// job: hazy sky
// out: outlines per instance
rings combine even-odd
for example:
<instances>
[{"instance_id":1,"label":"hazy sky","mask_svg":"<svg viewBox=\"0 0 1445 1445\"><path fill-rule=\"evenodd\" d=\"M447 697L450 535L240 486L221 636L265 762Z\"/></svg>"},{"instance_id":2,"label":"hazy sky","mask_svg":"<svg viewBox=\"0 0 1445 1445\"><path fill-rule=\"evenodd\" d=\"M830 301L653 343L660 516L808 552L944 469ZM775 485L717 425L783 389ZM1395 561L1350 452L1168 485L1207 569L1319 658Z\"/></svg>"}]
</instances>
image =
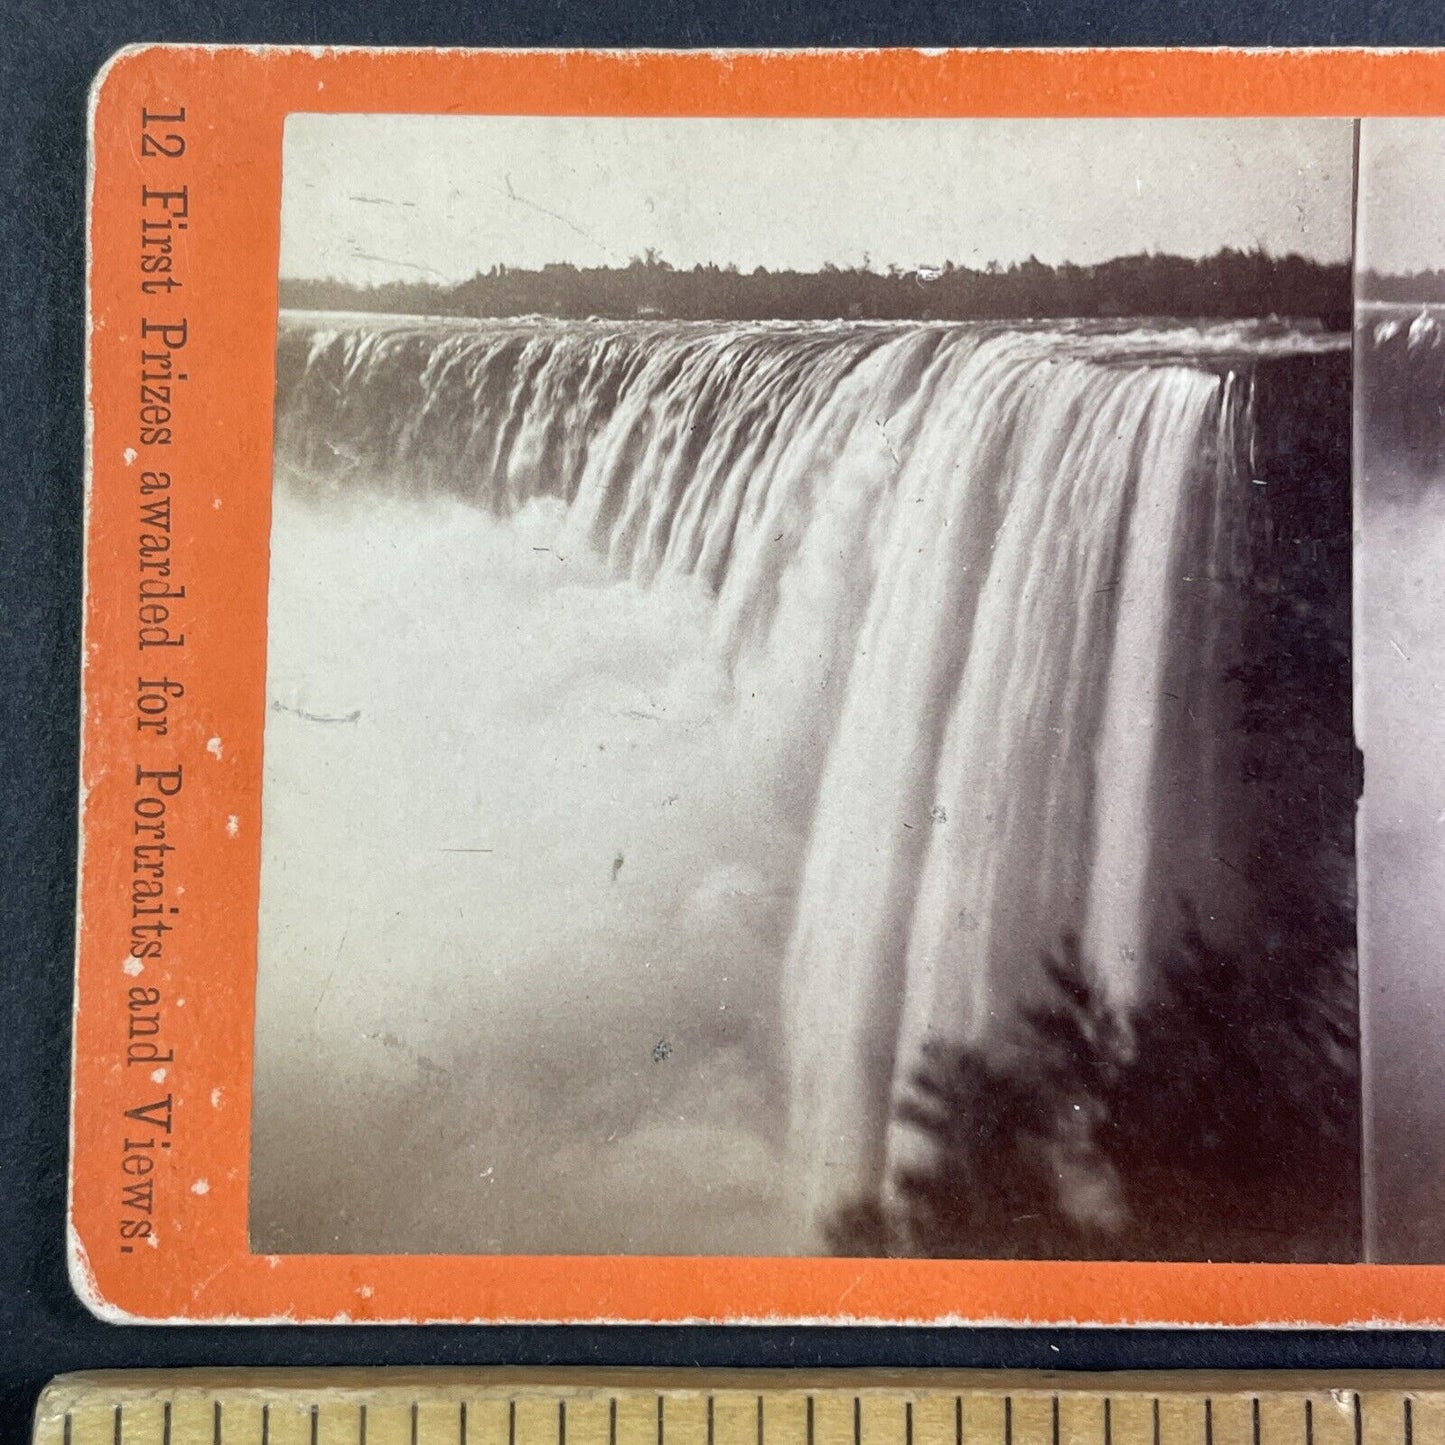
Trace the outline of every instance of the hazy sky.
<instances>
[{"instance_id":1,"label":"hazy sky","mask_svg":"<svg viewBox=\"0 0 1445 1445\"><path fill-rule=\"evenodd\" d=\"M1434 118L1381 118L1362 121L1360 156L1360 259L1363 266L1379 272L1407 273L1445 268L1445 120Z\"/></svg>"},{"instance_id":2,"label":"hazy sky","mask_svg":"<svg viewBox=\"0 0 1445 1445\"><path fill-rule=\"evenodd\" d=\"M619 266L651 247L679 268L700 262L812 270L829 261L842 266L1010 263L1028 257L1085 263L1144 249L1200 256L1228 244L1339 261L1349 255L1351 124L1335 120L847 120L629 119L296 114L288 119L285 135L281 274L371 283L397 279L460 280L498 263L532 268L550 262Z\"/></svg>"}]
</instances>

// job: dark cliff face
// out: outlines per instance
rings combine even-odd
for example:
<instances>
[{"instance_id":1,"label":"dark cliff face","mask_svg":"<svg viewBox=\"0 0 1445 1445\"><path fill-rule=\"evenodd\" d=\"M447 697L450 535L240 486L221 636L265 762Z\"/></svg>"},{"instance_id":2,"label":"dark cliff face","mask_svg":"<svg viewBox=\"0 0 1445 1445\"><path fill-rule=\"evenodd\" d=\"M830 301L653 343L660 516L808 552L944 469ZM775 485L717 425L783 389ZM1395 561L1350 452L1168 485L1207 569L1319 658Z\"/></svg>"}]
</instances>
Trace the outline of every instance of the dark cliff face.
<instances>
[{"instance_id":1,"label":"dark cliff face","mask_svg":"<svg viewBox=\"0 0 1445 1445\"><path fill-rule=\"evenodd\" d=\"M1236 823L1216 864L1229 874L1247 923L1231 938L1210 925L1200 880L1174 876L1175 898L1157 898L1155 989L1137 1019L1139 1056L1112 1106L1121 1157L1136 1202L1137 1252L1150 1257L1355 1260L1361 1253L1361 1147L1355 909L1355 808L1362 770L1353 732L1352 614L1351 355L1339 351L1259 359L1235 372L1248 396L1248 423L1236 433L1235 473L1248 506L1229 718L1220 734L1235 776ZM1179 827L1210 800L1185 796ZM1188 696L1187 656L1169 690Z\"/></svg>"},{"instance_id":2,"label":"dark cliff face","mask_svg":"<svg viewBox=\"0 0 1445 1445\"><path fill-rule=\"evenodd\" d=\"M1360 1114L1355 916L1355 808L1363 771L1353 732L1352 613L1351 360L1349 352L1261 363L1256 376L1254 455L1258 516L1253 532L1254 597L1246 615L1240 672L1244 766L1251 781L1257 814L1254 838L1242 866L1257 882L1263 1018L1241 1023L1257 1033L1265 1058L1273 1057L1273 1091L1256 1102L1263 1114L1284 1109L1294 1121L1269 1139L1277 1159L1264 1171L1266 1211L1292 1221L1295 1248L1311 1237L1316 1257L1357 1258L1360 1235ZM1313 1083L1298 1076L1314 1069Z\"/></svg>"}]
</instances>

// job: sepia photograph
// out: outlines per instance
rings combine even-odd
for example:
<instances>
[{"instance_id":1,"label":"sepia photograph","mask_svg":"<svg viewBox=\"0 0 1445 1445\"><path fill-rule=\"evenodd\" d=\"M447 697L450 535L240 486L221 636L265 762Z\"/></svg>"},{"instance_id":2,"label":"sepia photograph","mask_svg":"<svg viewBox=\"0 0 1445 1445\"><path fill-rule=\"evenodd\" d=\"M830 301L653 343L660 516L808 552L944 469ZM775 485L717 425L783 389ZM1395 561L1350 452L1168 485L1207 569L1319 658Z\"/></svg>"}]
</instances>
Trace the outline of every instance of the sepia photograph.
<instances>
[{"instance_id":1,"label":"sepia photograph","mask_svg":"<svg viewBox=\"0 0 1445 1445\"><path fill-rule=\"evenodd\" d=\"M1438 1043L1445 1025L1445 980L1437 961L1445 916L1445 713L1440 704L1445 677L1445 355L1445 120L1368 118L1361 122L1357 269L1356 440L1357 611L1356 729L1366 760L1359 838L1361 972L1367 1067L1367 1256L1384 1263L1425 1263L1445 1260L1445 1216L1438 1207L1445 1179L1445 1060Z\"/></svg>"},{"instance_id":2,"label":"sepia photograph","mask_svg":"<svg viewBox=\"0 0 1445 1445\"><path fill-rule=\"evenodd\" d=\"M1382 588L1439 587L1445 232L1362 221L1361 318L1353 268L1357 139L1363 210L1408 128L1335 119L680 119L291 113L283 152L249 1224L256 1253L819 1256L1353 1262L1371 1249L1357 941L1352 447L1378 460L1357 480L1391 528L1440 521L1408 574L1379 550ZM1438 851L1440 801L1412 762L1380 795L1364 789L1379 857Z\"/></svg>"}]
</instances>

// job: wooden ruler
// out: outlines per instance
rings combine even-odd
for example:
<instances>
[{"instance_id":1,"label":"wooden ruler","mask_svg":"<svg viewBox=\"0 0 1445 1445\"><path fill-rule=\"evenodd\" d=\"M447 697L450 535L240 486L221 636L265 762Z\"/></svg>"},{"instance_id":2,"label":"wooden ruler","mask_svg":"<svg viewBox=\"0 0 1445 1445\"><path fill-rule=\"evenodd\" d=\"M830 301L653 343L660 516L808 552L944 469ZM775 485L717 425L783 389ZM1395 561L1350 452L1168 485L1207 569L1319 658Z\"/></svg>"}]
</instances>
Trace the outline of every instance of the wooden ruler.
<instances>
[{"instance_id":1,"label":"wooden ruler","mask_svg":"<svg viewBox=\"0 0 1445 1445\"><path fill-rule=\"evenodd\" d=\"M63 1376L48 1387L37 1408L33 1445L1445 1445L1445 1376L1398 1372L1353 1375L1235 1374L1036 1375L1011 1373L877 1372L410 1371L109 1372Z\"/></svg>"}]
</instances>

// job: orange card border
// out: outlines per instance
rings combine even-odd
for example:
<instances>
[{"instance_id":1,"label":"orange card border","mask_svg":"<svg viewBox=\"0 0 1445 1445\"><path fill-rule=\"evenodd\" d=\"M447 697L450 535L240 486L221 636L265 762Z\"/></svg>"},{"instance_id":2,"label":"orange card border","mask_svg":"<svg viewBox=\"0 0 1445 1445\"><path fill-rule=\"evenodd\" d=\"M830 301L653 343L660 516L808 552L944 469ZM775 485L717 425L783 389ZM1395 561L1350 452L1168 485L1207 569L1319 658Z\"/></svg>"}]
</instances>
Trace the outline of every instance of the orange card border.
<instances>
[{"instance_id":1,"label":"orange card border","mask_svg":"<svg viewBox=\"0 0 1445 1445\"><path fill-rule=\"evenodd\" d=\"M282 125L289 111L695 116L1159 116L1445 114L1445 52L1157 50L762 52L549 52L301 50L153 46L122 50L99 75L92 96L81 826L70 1220L71 1276L82 1299L106 1319L155 1321L800 1322L1301 1325L1445 1324L1445 1267L626 1257L253 1256L246 1240ZM179 767L184 785L168 800L164 906L177 908L161 957L128 974L138 770ZM185 646L138 648L140 555L139 474L160 465L172 475L171 591L165 625L185 634ZM141 445L140 326L185 318L187 344L176 352L171 443ZM141 186L187 187L187 230L173 232L179 290L146 296L139 287ZM159 988L163 1063L127 1059L131 988ZM136 729L137 683L172 669L184 684L164 736ZM141 138L141 110L170 115L185 107L185 155L171 160ZM153 1182L155 1245L122 1238L126 1186ZM125 1118L168 1097L171 1109Z\"/></svg>"}]
</instances>

